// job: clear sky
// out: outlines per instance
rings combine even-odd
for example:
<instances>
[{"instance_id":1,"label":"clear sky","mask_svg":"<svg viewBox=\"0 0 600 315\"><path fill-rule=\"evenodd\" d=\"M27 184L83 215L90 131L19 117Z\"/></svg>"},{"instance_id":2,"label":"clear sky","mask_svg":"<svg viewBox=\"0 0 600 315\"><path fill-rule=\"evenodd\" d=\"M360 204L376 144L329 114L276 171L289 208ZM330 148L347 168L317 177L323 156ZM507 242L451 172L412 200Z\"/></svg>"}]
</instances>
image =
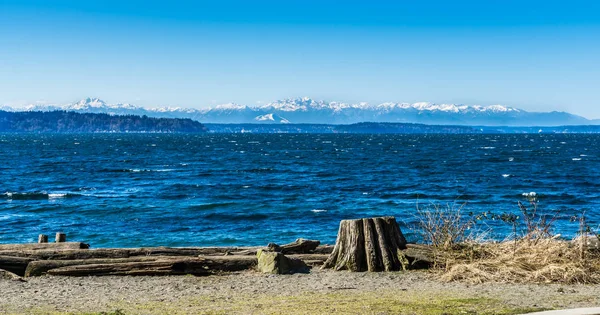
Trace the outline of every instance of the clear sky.
<instances>
[{"instance_id":1,"label":"clear sky","mask_svg":"<svg viewBox=\"0 0 600 315\"><path fill-rule=\"evenodd\" d=\"M199 108L221 103L234 102L251 105L283 98L305 96L324 100L382 102L386 101L409 102L423 101L488 105L502 104L534 111L564 110L591 118L600 118L600 1L455 0L391 1L247 1L66 0L0 0L0 105L20 105L38 102L67 103L86 97L99 97L110 103L127 102L145 106L179 106Z\"/></svg>"}]
</instances>

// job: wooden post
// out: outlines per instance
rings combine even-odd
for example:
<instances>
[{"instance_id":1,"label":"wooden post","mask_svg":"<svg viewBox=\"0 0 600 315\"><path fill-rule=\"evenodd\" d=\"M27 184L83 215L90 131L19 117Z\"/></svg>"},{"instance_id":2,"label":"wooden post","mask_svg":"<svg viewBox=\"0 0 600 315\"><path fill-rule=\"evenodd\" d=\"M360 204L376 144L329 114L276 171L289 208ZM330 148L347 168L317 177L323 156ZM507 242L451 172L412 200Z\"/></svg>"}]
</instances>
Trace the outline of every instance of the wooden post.
<instances>
[{"instance_id":1,"label":"wooden post","mask_svg":"<svg viewBox=\"0 0 600 315\"><path fill-rule=\"evenodd\" d=\"M48 243L48 235L43 234L39 234L38 241L38 243Z\"/></svg>"},{"instance_id":2,"label":"wooden post","mask_svg":"<svg viewBox=\"0 0 600 315\"><path fill-rule=\"evenodd\" d=\"M56 233L55 242L58 243L66 242L66 234L64 233L58 232Z\"/></svg>"},{"instance_id":3,"label":"wooden post","mask_svg":"<svg viewBox=\"0 0 600 315\"><path fill-rule=\"evenodd\" d=\"M354 220L341 220L338 235L334 249L322 268L334 268L335 270L364 271L397 271L404 268L403 264L404 256L402 250L406 248L406 241L394 217L380 217L376 218L369 218Z\"/></svg>"}]
</instances>

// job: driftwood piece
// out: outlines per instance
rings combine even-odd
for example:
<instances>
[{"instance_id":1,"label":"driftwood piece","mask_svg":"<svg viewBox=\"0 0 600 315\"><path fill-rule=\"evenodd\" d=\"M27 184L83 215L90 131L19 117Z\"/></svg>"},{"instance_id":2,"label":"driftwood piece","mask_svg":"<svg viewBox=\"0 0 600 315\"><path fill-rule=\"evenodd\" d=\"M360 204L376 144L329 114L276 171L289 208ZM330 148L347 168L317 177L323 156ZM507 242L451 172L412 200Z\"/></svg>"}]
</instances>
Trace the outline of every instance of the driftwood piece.
<instances>
[{"instance_id":1,"label":"driftwood piece","mask_svg":"<svg viewBox=\"0 0 600 315\"><path fill-rule=\"evenodd\" d=\"M432 246L428 245L418 244L407 244L406 249L402 250L402 251L407 258L412 268L426 268L432 266L435 262L435 254Z\"/></svg>"},{"instance_id":2,"label":"driftwood piece","mask_svg":"<svg viewBox=\"0 0 600 315\"><path fill-rule=\"evenodd\" d=\"M36 250L46 250L50 249L55 250L83 249L89 249L89 244L78 242L63 242L61 243L37 243L15 244L0 244L0 252L5 251L13 251Z\"/></svg>"},{"instance_id":3,"label":"driftwood piece","mask_svg":"<svg viewBox=\"0 0 600 315\"><path fill-rule=\"evenodd\" d=\"M293 254L291 255L286 255L287 257L295 259L299 259L303 261L308 265L311 266L318 266L322 265L326 261L329 256L328 254Z\"/></svg>"},{"instance_id":4,"label":"driftwood piece","mask_svg":"<svg viewBox=\"0 0 600 315\"><path fill-rule=\"evenodd\" d=\"M6 270L0 269L0 280L8 280L17 281L26 282L23 278L16 274L12 272Z\"/></svg>"},{"instance_id":5,"label":"driftwood piece","mask_svg":"<svg viewBox=\"0 0 600 315\"><path fill-rule=\"evenodd\" d=\"M332 253L334 248L334 246L332 245L320 245L312 252L315 254L324 254L328 255Z\"/></svg>"},{"instance_id":6,"label":"driftwood piece","mask_svg":"<svg viewBox=\"0 0 600 315\"><path fill-rule=\"evenodd\" d=\"M283 254L303 254L312 252L320 245L320 241L316 240L308 240L300 238L294 242L287 244L281 246L274 243L268 243L267 250L271 251L280 252Z\"/></svg>"},{"instance_id":7,"label":"driftwood piece","mask_svg":"<svg viewBox=\"0 0 600 315\"><path fill-rule=\"evenodd\" d=\"M2 269L16 274L23 277L28 264L34 259L28 258L19 257L5 256L0 256L0 269Z\"/></svg>"},{"instance_id":8,"label":"driftwood piece","mask_svg":"<svg viewBox=\"0 0 600 315\"><path fill-rule=\"evenodd\" d=\"M25 277L40 276L44 274L49 270L59 268L78 265L101 264L112 264L134 262L156 261L159 260L180 259L180 257L149 256L148 257L142 256L137 257L127 258L98 258L86 259L64 260L41 260L33 261L28 264L24 274Z\"/></svg>"},{"instance_id":9,"label":"driftwood piece","mask_svg":"<svg viewBox=\"0 0 600 315\"><path fill-rule=\"evenodd\" d=\"M24 273L25 277L39 276L47 273L51 270L70 266L93 265L101 264L106 265L128 263L162 261L175 261L195 258L187 258L179 256L139 256L127 258L98 258L70 260L39 260L29 262ZM257 263L256 257L252 256L233 256L202 256L197 259L207 259L213 261L212 271L236 271L249 269ZM302 254L300 255L289 255L288 257L292 259L298 259L304 261L307 265L314 266L322 265L325 260L327 259L328 255L318 254Z\"/></svg>"},{"instance_id":10,"label":"driftwood piece","mask_svg":"<svg viewBox=\"0 0 600 315\"><path fill-rule=\"evenodd\" d=\"M208 275L220 272L229 271L237 271L249 269L256 265L257 258L249 256L207 256L200 258L161 259L154 261L96 264L67 266L49 270L46 272L51 275L70 276L102 276L113 275L117 276L136 275L156 276L165 275L180 275L184 274L199 275Z\"/></svg>"},{"instance_id":11,"label":"driftwood piece","mask_svg":"<svg viewBox=\"0 0 600 315\"><path fill-rule=\"evenodd\" d=\"M394 217L379 217L354 220L341 220L339 228L338 235L334 249L322 268L332 268L336 270L363 271L397 271L405 268L404 255L401 251L406 248L406 241Z\"/></svg>"},{"instance_id":12,"label":"driftwood piece","mask_svg":"<svg viewBox=\"0 0 600 315\"><path fill-rule=\"evenodd\" d=\"M254 253L248 254L253 256L260 247L199 247L179 248L157 247L151 248L113 248L80 250L56 250L52 249L44 250L0 250L0 255L22 257L30 257L39 260L46 260L50 259L57 260L87 259L98 258L124 258L142 256L185 256L189 257L202 256L219 256L247 250Z\"/></svg>"}]
</instances>

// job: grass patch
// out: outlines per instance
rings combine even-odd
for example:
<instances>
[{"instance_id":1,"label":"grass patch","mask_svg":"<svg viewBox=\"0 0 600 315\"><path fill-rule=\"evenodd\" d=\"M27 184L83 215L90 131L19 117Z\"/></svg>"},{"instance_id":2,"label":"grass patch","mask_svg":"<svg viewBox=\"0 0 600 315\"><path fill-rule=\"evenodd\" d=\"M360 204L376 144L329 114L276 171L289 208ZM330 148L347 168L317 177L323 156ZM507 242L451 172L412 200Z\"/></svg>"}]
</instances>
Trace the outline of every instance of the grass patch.
<instances>
[{"instance_id":1,"label":"grass patch","mask_svg":"<svg viewBox=\"0 0 600 315\"><path fill-rule=\"evenodd\" d=\"M269 295L247 296L233 295L229 297L210 298L206 297L169 304L156 302L124 306L125 314L238 314L242 313L273 314L415 314L431 315L454 314L519 314L543 310L539 308L524 308L508 306L500 300L480 297L470 298L411 293L402 291L377 293L373 292L355 292L347 291L331 293L306 293L289 296L279 296Z\"/></svg>"},{"instance_id":2,"label":"grass patch","mask_svg":"<svg viewBox=\"0 0 600 315\"><path fill-rule=\"evenodd\" d=\"M438 273L440 279L447 281L464 281L472 283L497 282L510 283L552 283L575 284L600 284L600 250L588 248L588 237L591 231L585 222L585 212L579 217L580 227L576 234L580 237L572 241L561 240L559 235L553 234L554 224L559 216L557 212L552 215L542 214L537 207L537 194L531 193L526 196L530 206L518 202L520 214L482 215L466 215L461 211L463 207L429 205L424 208L417 208L418 227L427 243L431 245L434 257L433 269ZM507 236L506 240L501 242L483 242L484 237L474 235L473 231L482 231L474 227L482 217L500 220L512 226L512 235Z\"/></svg>"},{"instance_id":3,"label":"grass patch","mask_svg":"<svg viewBox=\"0 0 600 315\"><path fill-rule=\"evenodd\" d=\"M600 284L600 255L596 252L588 252L585 258L581 259L579 247L571 242L549 238L544 238L534 241L523 239L494 243L475 244L464 248L446 252L445 266L442 270L440 278L446 281L461 280L473 283L494 282L517 283L553 283L576 284Z\"/></svg>"}]
</instances>

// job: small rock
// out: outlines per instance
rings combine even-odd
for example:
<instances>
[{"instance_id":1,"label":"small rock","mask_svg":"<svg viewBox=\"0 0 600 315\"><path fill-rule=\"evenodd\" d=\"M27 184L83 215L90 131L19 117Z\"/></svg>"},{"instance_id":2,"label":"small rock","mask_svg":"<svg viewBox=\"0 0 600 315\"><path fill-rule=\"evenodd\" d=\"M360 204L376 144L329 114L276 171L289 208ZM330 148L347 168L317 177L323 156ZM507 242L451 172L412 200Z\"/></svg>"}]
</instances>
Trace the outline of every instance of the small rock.
<instances>
[{"instance_id":1,"label":"small rock","mask_svg":"<svg viewBox=\"0 0 600 315\"><path fill-rule=\"evenodd\" d=\"M308 266L300 259L288 258L283 254L279 252L275 252L260 250L259 249L257 253L258 263L258 270L263 273L280 274L307 273L309 270Z\"/></svg>"},{"instance_id":2,"label":"small rock","mask_svg":"<svg viewBox=\"0 0 600 315\"><path fill-rule=\"evenodd\" d=\"M577 245L578 245L582 242L582 238L585 237L586 245L587 249L596 251L600 250L600 240L597 235L591 234L590 234L583 236L581 235L573 239L572 242Z\"/></svg>"}]
</instances>

